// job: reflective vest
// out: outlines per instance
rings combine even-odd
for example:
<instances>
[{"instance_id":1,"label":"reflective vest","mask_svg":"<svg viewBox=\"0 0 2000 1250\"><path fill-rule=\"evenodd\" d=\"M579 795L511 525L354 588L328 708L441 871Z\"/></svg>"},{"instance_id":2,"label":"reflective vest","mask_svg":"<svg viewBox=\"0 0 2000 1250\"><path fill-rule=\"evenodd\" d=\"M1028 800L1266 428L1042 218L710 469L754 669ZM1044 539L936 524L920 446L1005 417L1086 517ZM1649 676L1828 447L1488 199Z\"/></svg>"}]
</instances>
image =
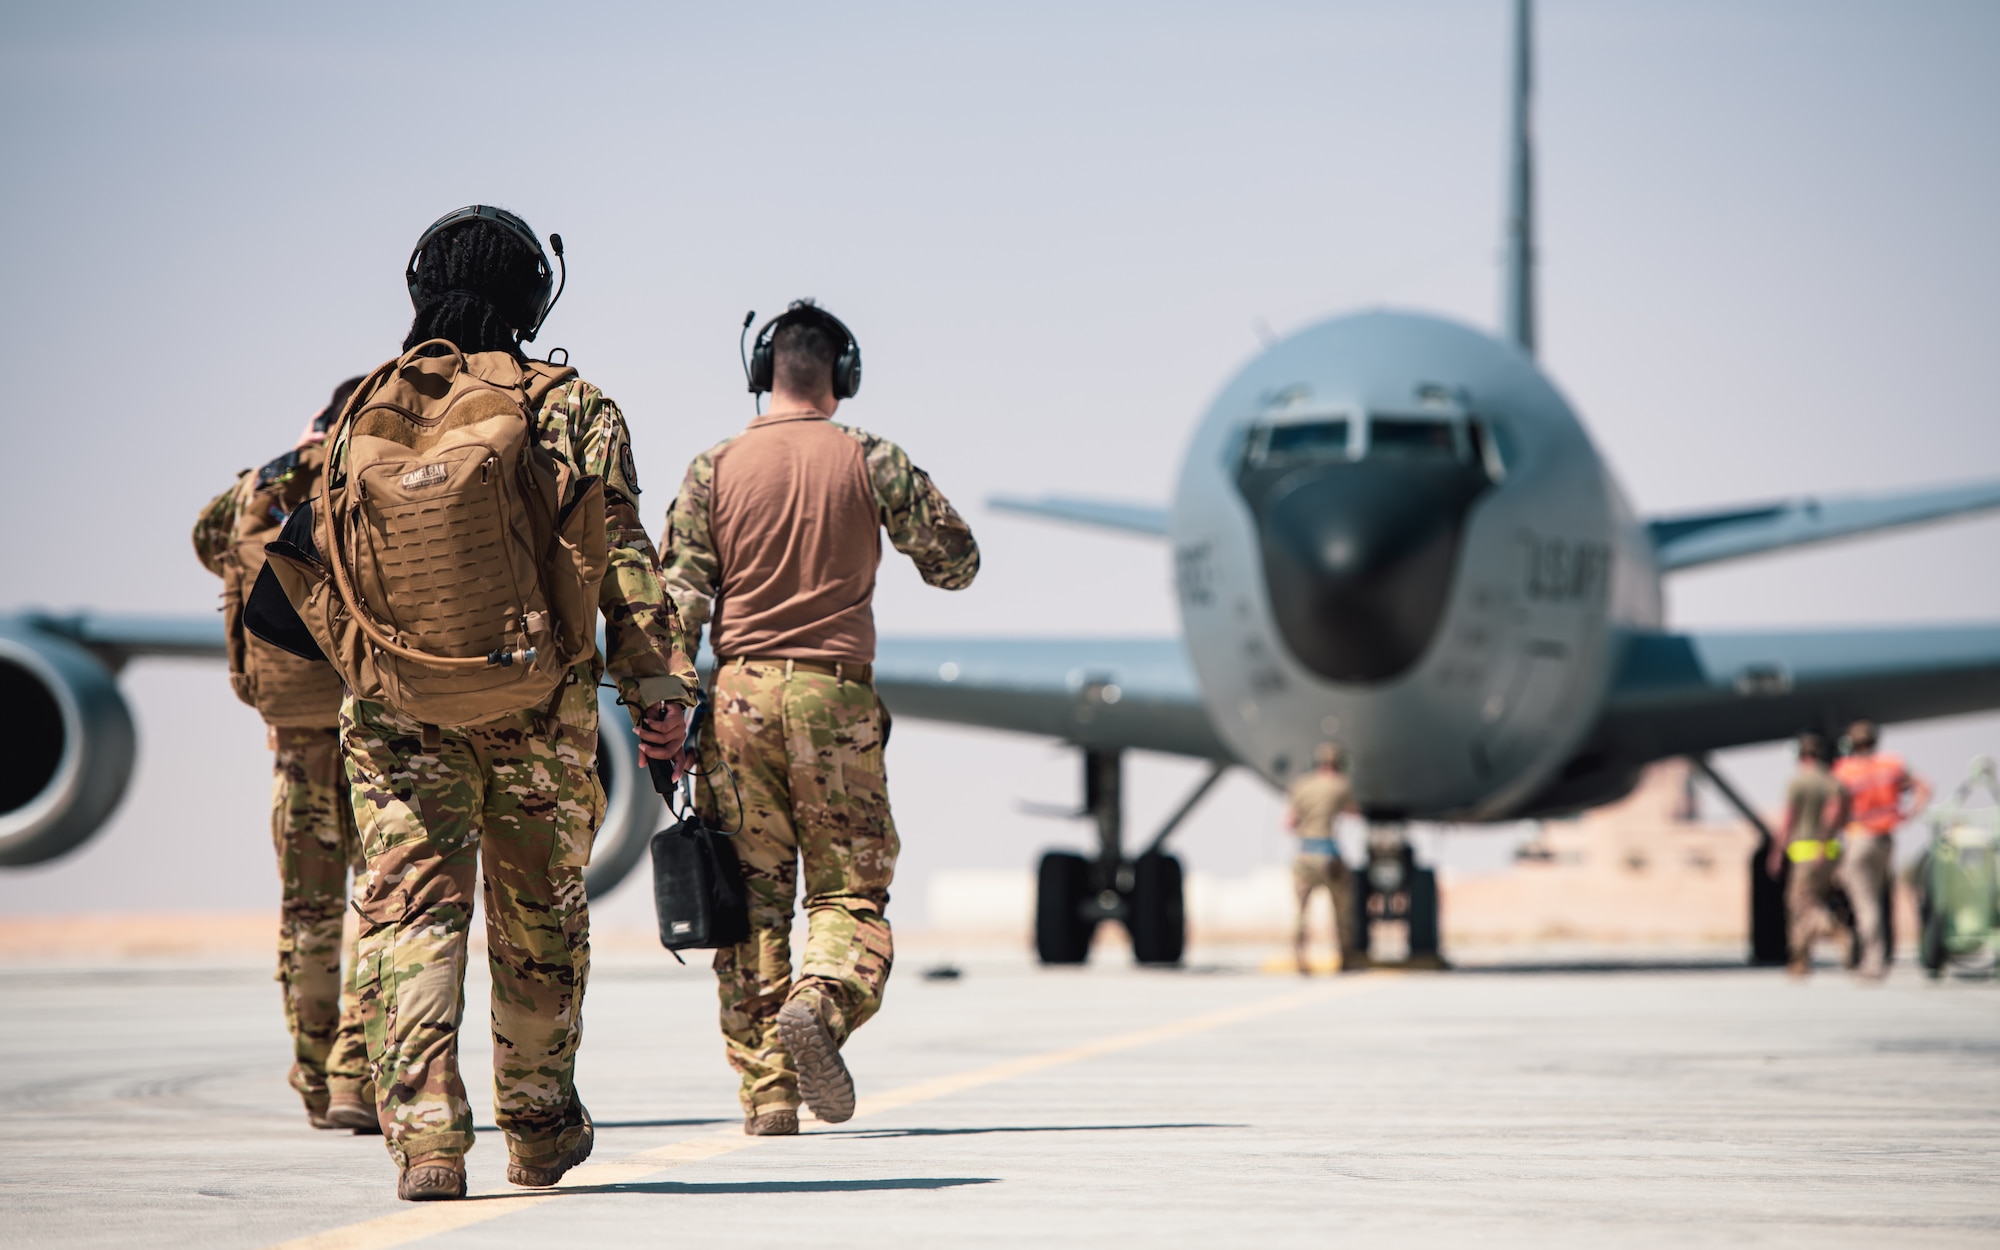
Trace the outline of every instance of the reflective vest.
<instances>
[{"instance_id":1,"label":"reflective vest","mask_svg":"<svg viewBox=\"0 0 2000 1250\"><path fill-rule=\"evenodd\" d=\"M1850 827L1869 834L1884 835L1893 833L1904 821L1901 802L1909 778L1904 762L1896 755L1878 751L1868 755L1843 757L1833 765L1833 775L1849 792L1851 803Z\"/></svg>"},{"instance_id":2,"label":"reflective vest","mask_svg":"<svg viewBox=\"0 0 2000 1250\"><path fill-rule=\"evenodd\" d=\"M1829 838L1824 840L1796 839L1788 842L1786 849L1787 858L1793 863L1809 863L1837 859L1839 855L1839 842L1835 839Z\"/></svg>"}]
</instances>

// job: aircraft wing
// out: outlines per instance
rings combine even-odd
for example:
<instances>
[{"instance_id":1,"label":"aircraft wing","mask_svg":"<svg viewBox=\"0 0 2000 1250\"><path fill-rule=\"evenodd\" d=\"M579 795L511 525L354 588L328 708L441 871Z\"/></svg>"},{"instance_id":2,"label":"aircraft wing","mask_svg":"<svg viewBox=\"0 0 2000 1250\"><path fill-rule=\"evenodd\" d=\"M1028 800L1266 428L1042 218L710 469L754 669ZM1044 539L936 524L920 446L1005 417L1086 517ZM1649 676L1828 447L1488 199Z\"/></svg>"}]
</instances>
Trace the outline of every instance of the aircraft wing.
<instances>
[{"instance_id":1,"label":"aircraft wing","mask_svg":"<svg viewBox=\"0 0 2000 1250\"><path fill-rule=\"evenodd\" d=\"M1782 549L2000 508L2000 480L1888 495L1804 499L1654 519L1646 523L1661 569L1667 571L1735 559Z\"/></svg>"},{"instance_id":2,"label":"aircraft wing","mask_svg":"<svg viewBox=\"0 0 2000 1250\"><path fill-rule=\"evenodd\" d=\"M878 691L893 717L939 721L1051 737L1087 747L1143 749L1221 761L1234 758L1211 728L1193 669L1177 639L884 639L879 643L874 675Z\"/></svg>"},{"instance_id":3,"label":"aircraft wing","mask_svg":"<svg viewBox=\"0 0 2000 1250\"><path fill-rule=\"evenodd\" d=\"M1168 533L1167 508L1153 505L1052 495L1035 499L1005 496L988 499L989 506L996 509L1070 523L1109 529L1151 537L1166 537Z\"/></svg>"},{"instance_id":4,"label":"aircraft wing","mask_svg":"<svg viewBox=\"0 0 2000 1250\"><path fill-rule=\"evenodd\" d=\"M221 658L226 655L223 623L219 614L207 616L165 616L96 612L55 613L29 610L14 617L15 621L78 644L99 655L115 669L134 656Z\"/></svg>"},{"instance_id":5,"label":"aircraft wing","mask_svg":"<svg viewBox=\"0 0 2000 1250\"><path fill-rule=\"evenodd\" d=\"M1047 736L1091 747L1144 749L1216 760L1232 758L1210 726L1194 672L1178 639L883 639L878 646L876 686L893 715ZM220 616L155 616L92 612L63 613L29 612L14 619L97 652L114 670L135 656L223 657L224 641Z\"/></svg>"},{"instance_id":6,"label":"aircraft wing","mask_svg":"<svg viewBox=\"0 0 2000 1250\"><path fill-rule=\"evenodd\" d=\"M2000 625L1889 628L1797 633L1649 633L1630 636L1596 737L1619 756L1642 761L1779 739L1810 729L1836 732L1858 717L1891 722L1984 711L2000 706Z\"/></svg>"}]
</instances>

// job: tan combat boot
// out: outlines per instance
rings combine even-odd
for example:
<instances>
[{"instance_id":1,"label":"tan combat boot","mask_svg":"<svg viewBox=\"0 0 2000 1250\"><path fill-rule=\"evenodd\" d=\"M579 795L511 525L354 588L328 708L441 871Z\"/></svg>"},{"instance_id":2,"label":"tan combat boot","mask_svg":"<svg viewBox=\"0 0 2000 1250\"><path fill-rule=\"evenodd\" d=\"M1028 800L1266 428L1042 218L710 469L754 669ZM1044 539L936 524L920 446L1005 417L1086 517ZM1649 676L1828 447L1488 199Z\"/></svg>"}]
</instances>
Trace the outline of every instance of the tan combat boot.
<instances>
[{"instance_id":1,"label":"tan combat boot","mask_svg":"<svg viewBox=\"0 0 2000 1250\"><path fill-rule=\"evenodd\" d=\"M314 1093L301 1095L310 1125L315 1129L330 1130L344 1127L329 1118L329 1094L322 1090Z\"/></svg>"},{"instance_id":2,"label":"tan combat boot","mask_svg":"<svg viewBox=\"0 0 2000 1250\"><path fill-rule=\"evenodd\" d=\"M348 1128L358 1135L380 1135L381 1130L378 1120L372 1087L344 1081L330 1082L329 1099L324 1115L330 1126Z\"/></svg>"},{"instance_id":3,"label":"tan combat boot","mask_svg":"<svg viewBox=\"0 0 2000 1250\"><path fill-rule=\"evenodd\" d=\"M774 1108L745 1116L744 1131L746 1135L759 1136L796 1135L799 1131L798 1115L795 1109L785 1108Z\"/></svg>"},{"instance_id":4,"label":"tan combat boot","mask_svg":"<svg viewBox=\"0 0 2000 1250\"><path fill-rule=\"evenodd\" d=\"M407 1201L426 1201L460 1199L464 1197L467 1190L464 1156L453 1154L431 1154L412 1158L406 1163L399 1178L398 1197Z\"/></svg>"},{"instance_id":5,"label":"tan combat boot","mask_svg":"<svg viewBox=\"0 0 2000 1250\"><path fill-rule=\"evenodd\" d=\"M570 1169L587 1160L594 1146L594 1126L587 1111L580 1102L573 1099L565 1125L554 1141L555 1151L551 1157L526 1162L514 1155L514 1142L509 1143L510 1157L506 1179L513 1185L536 1188L553 1187Z\"/></svg>"},{"instance_id":6,"label":"tan combat boot","mask_svg":"<svg viewBox=\"0 0 2000 1250\"><path fill-rule=\"evenodd\" d=\"M852 1079L830 1031L810 1004L801 998L793 998L781 1008L776 1021L779 1034L798 1072L801 1097L818 1118L829 1123L843 1123L852 1116L856 1104Z\"/></svg>"}]
</instances>

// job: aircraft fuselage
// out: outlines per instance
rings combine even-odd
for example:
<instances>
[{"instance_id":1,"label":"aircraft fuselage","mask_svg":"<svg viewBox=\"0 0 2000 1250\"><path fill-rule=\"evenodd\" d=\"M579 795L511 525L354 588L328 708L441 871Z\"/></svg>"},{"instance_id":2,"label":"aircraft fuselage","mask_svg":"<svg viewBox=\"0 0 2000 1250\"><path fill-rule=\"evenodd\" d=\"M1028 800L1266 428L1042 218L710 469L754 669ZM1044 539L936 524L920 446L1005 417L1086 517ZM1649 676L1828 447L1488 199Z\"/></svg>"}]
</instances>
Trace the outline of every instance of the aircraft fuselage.
<instances>
[{"instance_id":1,"label":"aircraft fuselage","mask_svg":"<svg viewBox=\"0 0 2000 1250\"><path fill-rule=\"evenodd\" d=\"M1320 322L1273 345L1229 380L1191 439L1170 514L1177 590L1185 637L1214 725L1242 761L1280 785L1306 767L1315 743L1334 738L1349 749L1361 805L1373 816L1490 820L1514 814L1543 790L1583 741L1602 705L1623 631L1661 624L1660 573L1626 500L1569 404L1527 355L1470 328L1429 316L1373 311Z\"/></svg>"}]
</instances>

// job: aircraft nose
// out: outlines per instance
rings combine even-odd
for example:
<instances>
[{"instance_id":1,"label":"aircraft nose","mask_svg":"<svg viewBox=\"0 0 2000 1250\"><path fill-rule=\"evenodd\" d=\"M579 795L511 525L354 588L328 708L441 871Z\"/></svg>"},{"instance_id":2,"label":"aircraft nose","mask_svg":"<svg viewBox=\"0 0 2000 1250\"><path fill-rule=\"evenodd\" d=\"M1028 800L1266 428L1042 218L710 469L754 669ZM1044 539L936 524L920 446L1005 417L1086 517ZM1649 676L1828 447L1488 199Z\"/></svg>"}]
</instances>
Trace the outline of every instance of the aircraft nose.
<instances>
[{"instance_id":1,"label":"aircraft nose","mask_svg":"<svg viewBox=\"0 0 2000 1250\"><path fill-rule=\"evenodd\" d=\"M1368 462L1301 467L1267 482L1242 483L1258 521L1267 591L1281 634L1298 659L1323 677L1344 682L1381 682L1401 674L1424 653L1439 624L1450 590L1462 525L1469 506L1488 482L1467 466Z\"/></svg>"}]
</instances>

